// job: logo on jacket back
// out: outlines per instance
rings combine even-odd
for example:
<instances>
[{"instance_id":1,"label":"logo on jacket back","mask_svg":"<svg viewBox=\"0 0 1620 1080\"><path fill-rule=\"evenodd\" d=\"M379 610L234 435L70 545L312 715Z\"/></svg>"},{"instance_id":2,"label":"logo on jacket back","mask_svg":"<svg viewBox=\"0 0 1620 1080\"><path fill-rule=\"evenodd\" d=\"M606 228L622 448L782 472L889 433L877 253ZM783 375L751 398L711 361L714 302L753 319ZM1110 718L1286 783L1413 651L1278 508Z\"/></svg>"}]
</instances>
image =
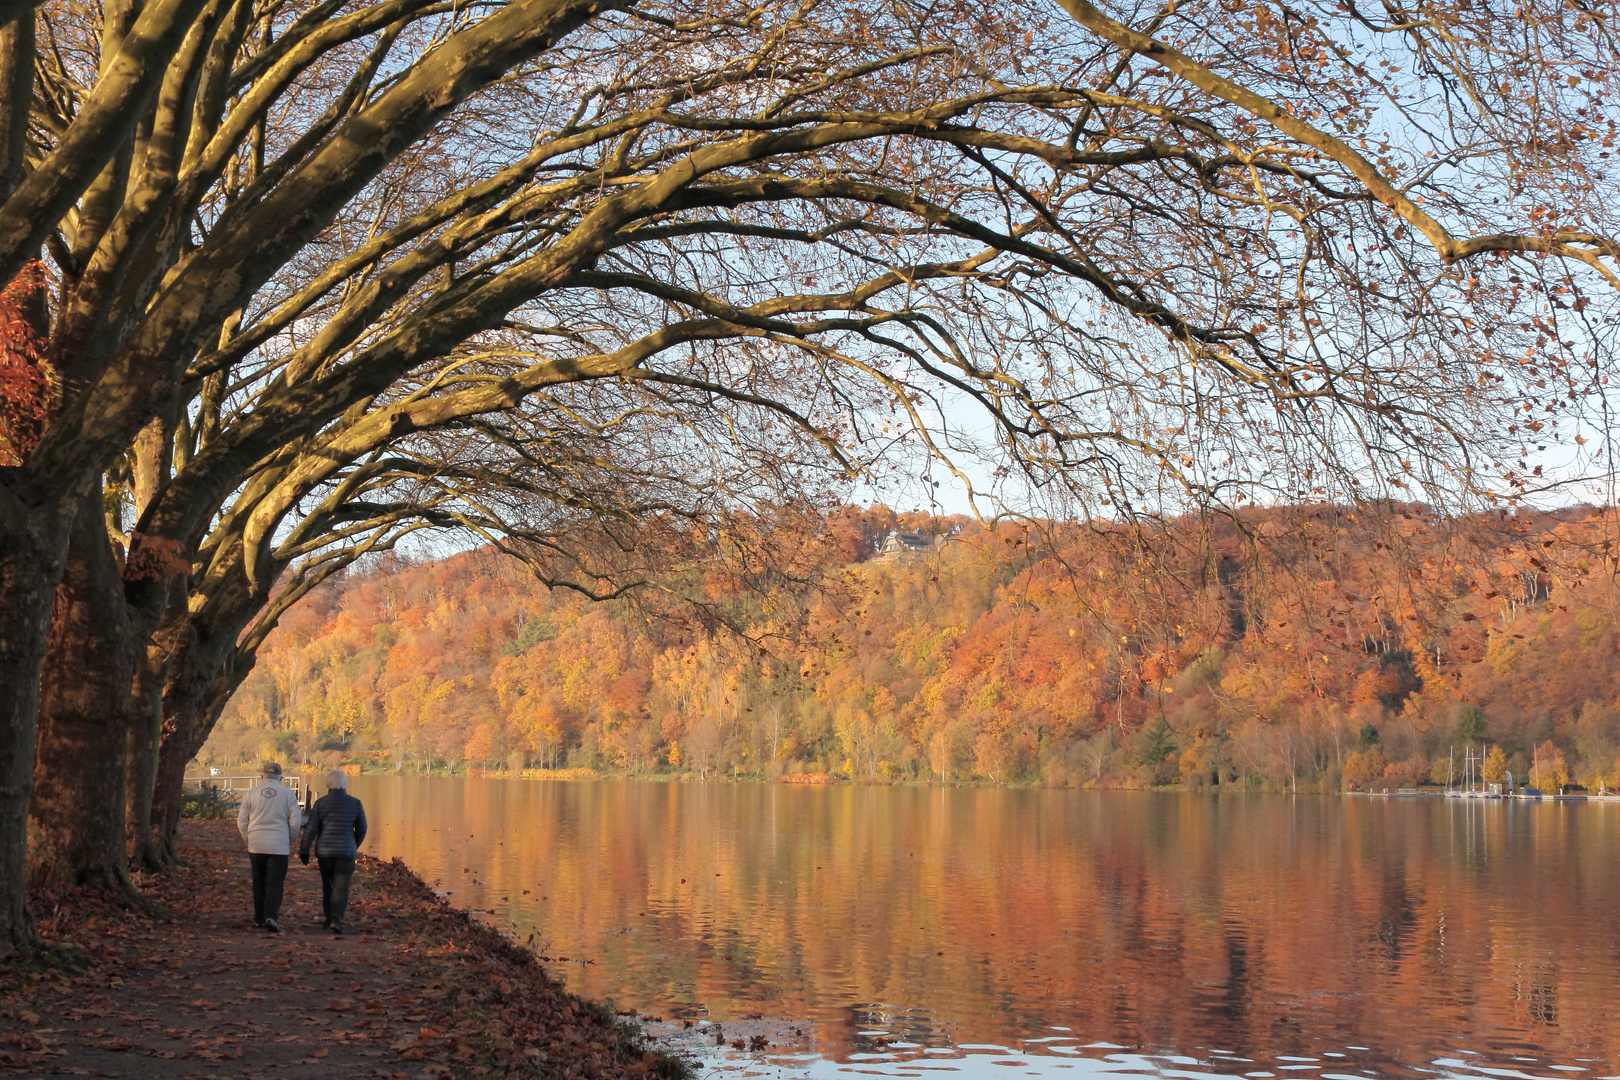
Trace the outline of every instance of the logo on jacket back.
<instances>
[{"instance_id":1,"label":"logo on jacket back","mask_svg":"<svg viewBox=\"0 0 1620 1080\"><path fill-rule=\"evenodd\" d=\"M268 785L266 785L261 788L262 797L273 798L276 794L276 790Z\"/></svg>"}]
</instances>

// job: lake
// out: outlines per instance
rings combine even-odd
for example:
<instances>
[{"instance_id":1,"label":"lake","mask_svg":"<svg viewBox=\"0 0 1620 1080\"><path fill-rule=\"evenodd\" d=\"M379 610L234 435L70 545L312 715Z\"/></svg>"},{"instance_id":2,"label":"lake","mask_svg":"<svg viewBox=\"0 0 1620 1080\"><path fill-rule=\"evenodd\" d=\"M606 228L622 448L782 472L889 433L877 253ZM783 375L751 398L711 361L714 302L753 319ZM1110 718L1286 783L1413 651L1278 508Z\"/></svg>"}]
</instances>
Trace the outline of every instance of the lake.
<instances>
[{"instance_id":1,"label":"lake","mask_svg":"<svg viewBox=\"0 0 1620 1080\"><path fill-rule=\"evenodd\" d=\"M371 817L370 853L401 858L462 908L478 910L534 947L573 991L640 1013L651 1031L702 1057L708 1070L751 1076L920 1076L927 1072L1073 1077L1075 1072L1188 1077L1611 1077L1620 1068L1620 805L1306 796L515 780L364 776L353 782Z\"/></svg>"}]
</instances>

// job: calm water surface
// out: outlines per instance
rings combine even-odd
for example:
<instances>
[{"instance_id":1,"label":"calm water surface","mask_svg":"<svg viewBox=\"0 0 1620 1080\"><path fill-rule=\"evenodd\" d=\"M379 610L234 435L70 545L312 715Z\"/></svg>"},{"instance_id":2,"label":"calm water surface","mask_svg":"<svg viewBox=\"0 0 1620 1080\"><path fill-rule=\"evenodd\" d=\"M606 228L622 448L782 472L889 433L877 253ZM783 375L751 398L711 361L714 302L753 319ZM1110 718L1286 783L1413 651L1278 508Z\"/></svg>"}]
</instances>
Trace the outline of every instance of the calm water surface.
<instances>
[{"instance_id":1,"label":"calm water surface","mask_svg":"<svg viewBox=\"0 0 1620 1080\"><path fill-rule=\"evenodd\" d=\"M637 1012L718 1073L825 1077L963 1072L979 1077L1091 1073L1341 1080L1378 1076L1615 1077L1620 1064L1620 805L1466 803L1458 800L1023 791L361 777L353 787L369 808L372 854L400 857L464 908L475 909L534 945L573 990Z\"/></svg>"}]
</instances>

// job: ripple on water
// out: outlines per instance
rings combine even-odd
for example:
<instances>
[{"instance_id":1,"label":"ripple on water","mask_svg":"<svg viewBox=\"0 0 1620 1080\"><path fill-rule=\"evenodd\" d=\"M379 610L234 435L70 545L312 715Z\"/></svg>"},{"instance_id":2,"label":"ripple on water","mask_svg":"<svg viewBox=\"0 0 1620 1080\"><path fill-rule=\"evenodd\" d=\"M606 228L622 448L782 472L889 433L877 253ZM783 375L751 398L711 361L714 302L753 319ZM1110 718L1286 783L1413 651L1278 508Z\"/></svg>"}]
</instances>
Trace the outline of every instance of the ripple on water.
<instances>
[{"instance_id":1,"label":"ripple on water","mask_svg":"<svg viewBox=\"0 0 1620 1080\"><path fill-rule=\"evenodd\" d=\"M1145 1075L1188 1080L1256 1074L1251 1080L1535 1080L1620 1074L1611 970L1581 961L1620 940L1620 806L1501 807L1414 800L1375 807L1365 800L1061 792L516 781L362 776L353 781L374 826L366 848L455 887L448 899L567 962L547 965L572 991L662 1017L722 1021L723 1048L708 1030L680 1029L704 1068L734 1076L831 1077L845 1067L878 1076L917 1076L921 1070L996 1076Z\"/></svg>"},{"instance_id":2,"label":"ripple on water","mask_svg":"<svg viewBox=\"0 0 1620 1080\"><path fill-rule=\"evenodd\" d=\"M855 1074L902 1078L920 1076L926 1072L953 1072L968 1080L988 1080L1005 1077L1009 1069L1020 1069L1023 1075L1074 1080L1076 1071L1097 1076L1138 1076L1180 1080L1275 1080L1283 1069L1301 1065L1275 1066L1275 1071L1243 1069L1252 1062L1225 1051L1207 1051L1207 1058L1130 1050L1116 1045L1076 1046L1072 1037L1033 1037L1022 1042L1023 1053L1002 1044L976 1043L930 1046L901 1042L886 1042L883 1052L853 1052L837 1060L812 1052L790 1053L783 1046L741 1051L736 1046L768 1031L789 1037L815 1026L807 1022L787 1026L777 1021L726 1021L725 1029L739 1038L719 1048L701 1027L686 1029L663 1022L643 1024L648 1034L668 1049L692 1060L701 1075L719 1080L743 1080L758 1076L782 1080L832 1080L835 1076ZM1455 1058L1434 1059L1419 1072L1368 1067L1364 1072L1319 1072L1321 1080L1386 1080L1392 1075L1442 1080L1549 1080L1544 1074ZM1592 1073L1589 1067L1525 1062L1557 1074ZM1300 1062L1298 1055L1276 1055L1274 1060ZM1345 1061L1351 1057L1346 1051L1323 1052ZM1593 1077L1597 1080L1620 1080L1615 1077Z\"/></svg>"}]
</instances>

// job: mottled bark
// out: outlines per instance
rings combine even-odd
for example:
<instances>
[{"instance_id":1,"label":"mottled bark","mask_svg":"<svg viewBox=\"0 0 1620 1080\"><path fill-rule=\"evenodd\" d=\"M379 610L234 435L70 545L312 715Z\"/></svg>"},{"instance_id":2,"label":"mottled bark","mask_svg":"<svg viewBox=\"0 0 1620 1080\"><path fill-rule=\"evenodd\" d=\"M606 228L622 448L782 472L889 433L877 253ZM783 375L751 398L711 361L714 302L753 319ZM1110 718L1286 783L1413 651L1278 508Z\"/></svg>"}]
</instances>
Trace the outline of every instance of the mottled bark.
<instances>
[{"instance_id":1,"label":"mottled bark","mask_svg":"<svg viewBox=\"0 0 1620 1080\"><path fill-rule=\"evenodd\" d=\"M169 604L162 621L137 665L132 696L133 719L128 734L128 770L126 792L126 836L131 864L147 869L157 869L163 864L163 835L154 816L154 800L158 779L164 722L163 691L175 658L191 634L186 608L187 590L177 583L171 587Z\"/></svg>"},{"instance_id":2,"label":"mottled bark","mask_svg":"<svg viewBox=\"0 0 1620 1080\"><path fill-rule=\"evenodd\" d=\"M99 486L82 498L72 528L65 569L57 589L42 672L33 797L29 812L38 830L33 872L39 881L65 885L90 884L121 891L130 889L123 837L126 739L132 713L130 692L139 645L125 599L120 569L107 536Z\"/></svg>"},{"instance_id":3,"label":"mottled bark","mask_svg":"<svg viewBox=\"0 0 1620 1080\"><path fill-rule=\"evenodd\" d=\"M27 15L31 15L34 9L39 6L38 0L0 0L0 26Z\"/></svg>"},{"instance_id":4,"label":"mottled bark","mask_svg":"<svg viewBox=\"0 0 1620 1080\"><path fill-rule=\"evenodd\" d=\"M54 595L66 555L70 510L50 503L34 504L0 475L0 959L33 943L33 924L26 905L27 857L27 829L39 701L39 672L46 650Z\"/></svg>"},{"instance_id":5,"label":"mottled bark","mask_svg":"<svg viewBox=\"0 0 1620 1080\"><path fill-rule=\"evenodd\" d=\"M176 863L173 844L179 828L181 792L186 769L206 740L230 696L252 667L252 653L240 664L236 642L251 613L234 614L220 623L191 621L189 632L173 655L163 693L161 738L153 796L152 816L155 846L162 862Z\"/></svg>"},{"instance_id":6,"label":"mottled bark","mask_svg":"<svg viewBox=\"0 0 1620 1080\"><path fill-rule=\"evenodd\" d=\"M120 566L106 528L99 483L82 499L72 527L65 569L56 593L46 656L42 667L34 794L29 813L38 830L32 871L38 880L65 885L91 884L135 897L128 874L126 807L132 733L140 714L141 694L154 699L157 693L137 680L137 667L147 656L152 634L171 592L161 565L142 555L139 541L131 548L130 567Z\"/></svg>"},{"instance_id":7,"label":"mottled bark","mask_svg":"<svg viewBox=\"0 0 1620 1080\"><path fill-rule=\"evenodd\" d=\"M108 163L126 148L134 123L146 110L168 66L207 0L171 0L145 4L127 34L120 34L118 53L105 59L100 77L48 158L25 179L0 208L0 279L8 279L37 251L69 207L103 174Z\"/></svg>"},{"instance_id":8,"label":"mottled bark","mask_svg":"<svg viewBox=\"0 0 1620 1080\"><path fill-rule=\"evenodd\" d=\"M59 498L35 488L18 470L0 467L0 960L34 943L33 923L27 908L27 823L39 698L39 671L45 652L54 593L66 554L71 507L63 507ZM0 200L8 199L25 177L29 110L32 102L35 53L35 23L32 3L0 2Z\"/></svg>"},{"instance_id":9,"label":"mottled bark","mask_svg":"<svg viewBox=\"0 0 1620 1080\"><path fill-rule=\"evenodd\" d=\"M34 18L31 9L24 16L12 21L0 17L0 199L8 198L24 178L27 148L27 125L32 95L35 36Z\"/></svg>"},{"instance_id":10,"label":"mottled bark","mask_svg":"<svg viewBox=\"0 0 1620 1080\"><path fill-rule=\"evenodd\" d=\"M160 861L151 815L161 742L163 690L173 657L191 632L187 608L188 591L183 581L170 581L160 623L138 656L132 689L132 721L128 732L125 825L128 854L134 865L156 869ZM172 472L175 424L167 417L161 417L148 424L135 439L131 455L130 488L139 522Z\"/></svg>"},{"instance_id":11,"label":"mottled bark","mask_svg":"<svg viewBox=\"0 0 1620 1080\"><path fill-rule=\"evenodd\" d=\"M94 339L91 366L106 371L88 391L67 403L33 455L31 466L44 478L72 472L85 458L103 465L113 460L175 392L175 356L214 346L219 327L277 271L315 239L356 195L462 102L603 11L622 4L622 0L516 0L458 33L404 72L368 105L357 111L260 199L237 202L214 222L210 234L118 341ZM93 131L102 118L93 106L117 80L105 75L46 165L35 171L0 209L0 274L17 260L7 232L8 222L31 231L43 206L54 206L65 190L76 198L95 178L78 176L81 128ZM162 47L166 62L182 44L150 35L181 7L178 1L144 8L123 49L142 61ZM139 78L131 61L131 90L155 91ZM302 406L285 415L290 422L298 412L313 420L314 406ZM187 0L188 19L202 10L203 0ZM304 430L290 426L274 439L280 443ZM409 365L383 379L384 388ZM239 457L256 458L261 455L238 449Z\"/></svg>"}]
</instances>

